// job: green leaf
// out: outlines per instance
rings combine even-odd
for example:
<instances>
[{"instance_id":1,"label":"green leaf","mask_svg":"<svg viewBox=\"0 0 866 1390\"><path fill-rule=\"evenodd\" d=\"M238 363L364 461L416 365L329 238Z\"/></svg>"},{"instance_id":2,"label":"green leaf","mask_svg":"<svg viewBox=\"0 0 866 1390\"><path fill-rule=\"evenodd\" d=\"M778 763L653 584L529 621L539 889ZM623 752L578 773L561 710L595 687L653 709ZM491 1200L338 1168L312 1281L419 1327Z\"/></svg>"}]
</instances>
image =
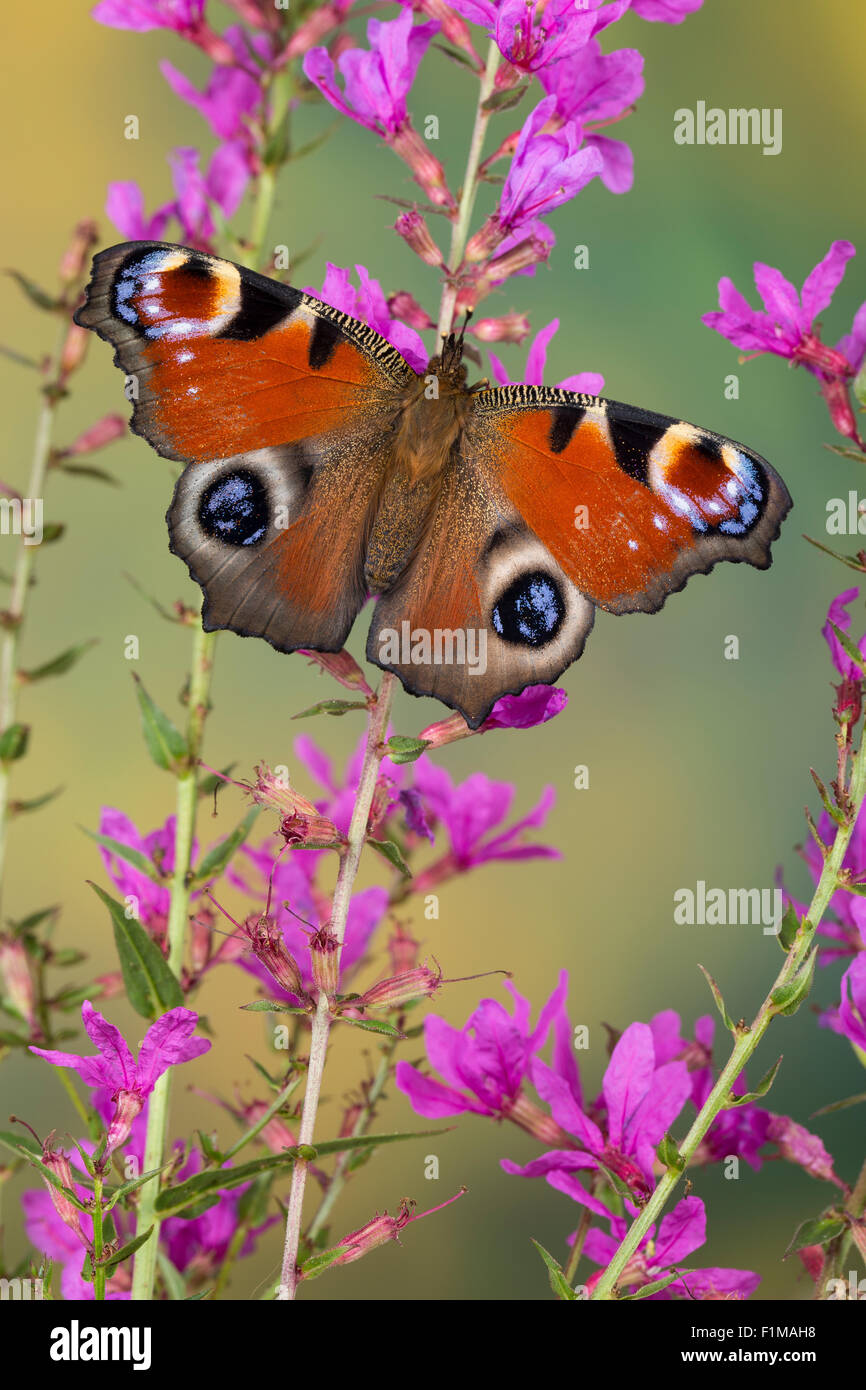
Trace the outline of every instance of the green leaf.
<instances>
[{"instance_id":1,"label":"green leaf","mask_svg":"<svg viewBox=\"0 0 866 1390\"><path fill-rule=\"evenodd\" d=\"M96 644L99 639L92 639L69 648L54 658L40 666L29 671L23 670L18 672L18 679L26 683L31 683L52 676L64 674L72 668L84 653Z\"/></svg>"},{"instance_id":2,"label":"green leaf","mask_svg":"<svg viewBox=\"0 0 866 1390\"><path fill-rule=\"evenodd\" d=\"M301 1264L302 1277L306 1281L316 1278L337 1261L345 1253L345 1249L341 1247L336 1247L318 1254L311 1256Z\"/></svg>"},{"instance_id":3,"label":"green leaf","mask_svg":"<svg viewBox=\"0 0 866 1390\"><path fill-rule=\"evenodd\" d=\"M15 723L6 728L0 735L0 761L8 763L18 760L26 753L29 739L30 726L20 723Z\"/></svg>"},{"instance_id":4,"label":"green leaf","mask_svg":"<svg viewBox=\"0 0 866 1390\"><path fill-rule=\"evenodd\" d=\"M203 883L219 875L230 861L236 851L247 839L262 808L257 805L251 808L235 830L209 850L197 866L193 875L192 883Z\"/></svg>"},{"instance_id":5,"label":"green leaf","mask_svg":"<svg viewBox=\"0 0 866 1390\"><path fill-rule=\"evenodd\" d=\"M238 1218L240 1222L255 1227L263 1224L267 1217L267 1210L275 1175L274 1173L265 1173L256 1178L246 1192L242 1194L238 1206Z\"/></svg>"},{"instance_id":6,"label":"green leaf","mask_svg":"<svg viewBox=\"0 0 866 1390\"><path fill-rule=\"evenodd\" d=\"M211 797L217 791L225 786L225 780L237 764L231 762L220 773L214 772L208 774L198 782L198 797Z\"/></svg>"},{"instance_id":7,"label":"green leaf","mask_svg":"<svg viewBox=\"0 0 866 1390\"><path fill-rule=\"evenodd\" d=\"M477 71L475 63L471 59L468 54L459 49L444 43L438 42L434 42L432 46L440 51L452 61L459 65L469 68L473 73Z\"/></svg>"},{"instance_id":8,"label":"green leaf","mask_svg":"<svg viewBox=\"0 0 866 1390\"><path fill-rule=\"evenodd\" d=\"M815 1117L851 1107L861 1103L866 1102L866 1092L864 1092L829 1104L812 1113Z\"/></svg>"},{"instance_id":9,"label":"green leaf","mask_svg":"<svg viewBox=\"0 0 866 1390\"><path fill-rule=\"evenodd\" d=\"M643 1286L631 1294L621 1295L621 1301L633 1301L646 1298L668 1286L682 1276L678 1271L653 1281Z\"/></svg>"},{"instance_id":10,"label":"green leaf","mask_svg":"<svg viewBox=\"0 0 866 1390\"><path fill-rule=\"evenodd\" d=\"M860 573L866 572L866 567L858 559L856 555L848 556L834 550L808 536L803 536L807 541L820 550L841 562L848 567Z\"/></svg>"},{"instance_id":11,"label":"green leaf","mask_svg":"<svg viewBox=\"0 0 866 1390\"><path fill-rule=\"evenodd\" d=\"M726 1009L725 1003L719 987L713 978L705 968L699 964L698 967L703 974L709 986L719 1012L727 1029L733 1034L736 1034L736 1026L730 1018Z\"/></svg>"},{"instance_id":12,"label":"green leaf","mask_svg":"<svg viewBox=\"0 0 866 1390\"><path fill-rule=\"evenodd\" d=\"M163 1215L179 1213L180 1209L211 1193L238 1186L262 1174L291 1168L298 1158L314 1159L336 1153L444 1134L448 1129L440 1129L401 1133L347 1137L318 1143L314 1146L296 1146L276 1155L269 1155L232 1168L220 1168L199 1173L177 1185L164 1188L155 1201L156 1210Z\"/></svg>"},{"instance_id":13,"label":"green leaf","mask_svg":"<svg viewBox=\"0 0 866 1390\"><path fill-rule=\"evenodd\" d=\"M394 735L387 742L385 746L386 755L397 765L406 764L416 761L430 745L429 741L408 736Z\"/></svg>"},{"instance_id":14,"label":"green leaf","mask_svg":"<svg viewBox=\"0 0 866 1390\"><path fill-rule=\"evenodd\" d=\"M864 362L854 379L852 383L852 388L855 396L861 406L866 407L866 362Z\"/></svg>"},{"instance_id":15,"label":"green leaf","mask_svg":"<svg viewBox=\"0 0 866 1390\"><path fill-rule=\"evenodd\" d=\"M181 986L159 949L138 921L126 918L122 906L94 882L90 885L108 909L113 923L115 941L128 999L138 1014L147 1019L153 1019L173 1008L182 1006L184 1001Z\"/></svg>"},{"instance_id":16,"label":"green leaf","mask_svg":"<svg viewBox=\"0 0 866 1390\"><path fill-rule=\"evenodd\" d=\"M834 623L830 622L830 626L844 650L861 674L866 676L866 660L847 633L840 628Z\"/></svg>"},{"instance_id":17,"label":"green leaf","mask_svg":"<svg viewBox=\"0 0 866 1390\"><path fill-rule=\"evenodd\" d=\"M20 353L4 344L0 344L0 354L19 365L41 371L43 365L35 359Z\"/></svg>"},{"instance_id":18,"label":"green leaf","mask_svg":"<svg viewBox=\"0 0 866 1390\"><path fill-rule=\"evenodd\" d=\"M792 979L772 992L770 998L773 1014L789 1016L794 1014L809 994L813 979L818 947L814 945Z\"/></svg>"},{"instance_id":19,"label":"green leaf","mask_svg":"<svg viewBox=\"0 0 866 1390\"><path fill-rule=\"evenodd\" d=\"M793 904L789 904L780 924L780 928L777 938L782 949L786 954L792 946L800 925L798 916Z\"/></svg>"},{"instance_id":20,"label":"green leaf","mask_svg":"<svg viewBox=\"0 0 866 1390\"><path fill-rule=\"evenodd\" d=\"M10 814L17 815L35 811L58 797L65 789L61 786L37 797L29 799L16 799L10 803Z\"/></svg>"},{"instance_id":21,"label":"green leaf","mask_svg":"<svg viewBox=\"0 0 866 1390\"><path fill-rule=\"evenodd\" d=\"M741 1095L729 1097L725 1108L737 1108L753 1102L761 1098L767 1094L773 1083L782 1061L781 1055L775 1063L760 1080L755 1090Z\"/></svg>"},{"instance_id":22,"label":"green leaf","mask_svg":"<svg viewBox=\"0 0 866 1390\"><path fill-rule=\"evenodd\" d=\"M634 1195L626 1183L616 1174L601 1162L596 1160L598 1169L606 1179L609 1184L618 1195L632 1202L634 1201Z\"/></svg>"},{"instance_id":23,"label":"green leaf","mask_svg":"<svg viewBox=\"0 0 866 1390\"><path fill-rule=\"evenodd\" d=\"M488 114L507 111L516 107L522 100L530 86L530 82L526 81L512 88L494 93L482 103L481 109Z\"/></svg>"},{"instance_id":24,"label":"green leaf","mask_svg":"<svg viewBox=\"0 0 866 1390\"><path fill-rule=\"evenodd\" d=\"M95 480L100 481L112 486L121 486L120 481L106 470L94 465L82 464L75 464L58 461L52 465L57 470L69 475L86 477Z\"/></svg>"},{"instance_id":25,"label":"green leaf","mask_svg":"<svg viewBox=\"0 0 866 1390\"><path fill-rule=\"evenodd\" d=\"M9 268L6 272L14 280L33 303L41 309L53 312L58 311L62 306L62 300L50 294L44 290L34 281L19 271Z\"/></svg>"},{"instance_id":26,"label":"green leaf","mask_svg":"<svg viewBox=\"0 0 866 1390\"><path fill-rule=\"evenodd\" d=\"M825 1246L843 1232L845 1228L845 1221L831 1215L824 1215L818 1218L804 1221L797 1229L785 1253L784 1258L807 1246L814 1245Z\"/></svg>"},{"instance_id":27,"label":"green leaf","mask_svg":"<svg viewBox=\"0 0 866 1390\"><path fill-rule=\"evenodd\" d=\"M530 1238L533 1245L539 1253L547 1267L550 1286L559 1301L578 1301L578 1296L569 1284L560 1265L550 1253L534 1239Z\"/></svg>"},{"instance_id":28,"label":"green leaf","mask_svg":"<svg viewBox=\"0 0 866 1390\"><path fill-rule=\"evenodd\" d=\"M302 1007L290 1006L268 999L261 999L238 1007L243 1011L269 1013L285 1013L297 1015L309 1014L309 1009Z\"/></svg>"},{"instance_id":29,"label":"green leaf","mask_svg":"<svg viewBox=\"0 0 866 1390\"><path fill-rule=\"evenodd\" d=\"M825 448L841 457L854 460L861 463L866 462L866 455L858 449L854 448L840 446L824 443Z\"/></svg>"},{"instance_id":30,"label":"green leaf","mask_svg":"<svg viewBox=\"0 0 866 1390\"><path fill-rule=\"evenodd\" d=\"M397 844L392 840L377 840L369 836L366 843L384 858L405 877L411 878L411 870L405 861Z\"/></svg>"},{"instance_id":31,"label":"green leaf","mask_svg":"<svg viewBox=\"0 0 866 1390\"><path fill-rule=\"evenodd\" d=\"M336 716L342 716L352 710L367 710L367 701L350 701L337 698L324 700L309 708L292 716L294 720L310 717L322 713L326 713Z\"/></svg>"},{"instance_id":32,"label":"green leaf","mask_svg":"<svg viewBox=\"0 0 866 1390\"><path fill-rule=\"evenodd\" d=\"M685 1162L672 1135L667 1131L655 1150L659 1160L666 1169L673 1169L680 1173L684 1168Z\"/></svg>"},{"instance_id":33,"label":"green leaf","mask_svg":"<svg viewBox=\"0 0 866 1390\"><path fill-rule=\"evenodd\" d=\"M182 1275L161 1248L157 1255L158 1265L170 1300L177 1301L183 1300L186 1295L186 1285Z\"/></svg>"},{"instance_id":34,"label":"green leaf","mask_svg":"<svg viewBox=\"0 0 866 1390\"><path fill-rule=\"evenodd\" d=\"M356 1019L339 1015L339 1021L361 1029L393 1038L404 1038L405 1034L392 1025L382 1020L374 1019Z\"/></svg>"},{"instance_id":35,"label":"green leaf","mask_svg":"<svg viewBox=\"0 0 866 1390\"><path fill-rule=\"evenodd\" d=\"M65 534L66 528L65 524L61 523L47 523L43 526L42 535L42 544L49 544L57 541Z\"/></svg>"},{"instance_id":36,"label":"green leaf","mask_svg":"<svg viewBox=\"0 0 866 1390\"><path fill-rule=\"evenodd\" d=\"M153 1224L143 1232L137 1235L118 1250L103 1263L101 1261L98 1267L105 1270L106 1275L112 1274L117 1267L132 1255L147 1241L154 1228Z\"/></svg>"},{"instance_id":37,"label":"green leaf","mask_svg":"<svg viewBox=\"0 0 866 1390\"><path fill-rule=\"evenodd\" d=\"M110 851L114 855L126 861L156 884L164 881L155 864L142 852L114 838L88 829L82 826L81 828L90 838Z\"/></svg>"},{"instance_id":38,"label":"green leaf","mask_svg":"<svg viewBox=\"0 0 866 1390\"><path fill-rule=\"evenodd\" d=\"M821 798L824 808L833 821L838 825L842 826L846 824L846 817L831 800L825 784L814 769L810 768L811 775Z\"/></svg>"},{"instance_id":39,"label":"green leaf","mask_svg":"<svg viewBox=\"0 0 866 1390\"><path fill-rule=\"evenodd\" d=\"M157 1168L144 1173L138 1177L129 1179L108 1194L108 1199L103 1211L109 1212L117 1202L130 1193L137 1190L146 1183L159 1176L170 1165L166 1164L163 1168Z\"/></svg>"},{"instance_id":40,"label":"green leaf","mask_svg":"<svg viewBox=\"0 0 866 1390\"><path fill-rule=\"evenodd\" d=\"M147 692L138 675L133 675L135 683L145 741L152 759L157 766L168 771L174 771L184 766L188 756L186 740L169 718L158 707Z\"/></svg>"}]
</instances>

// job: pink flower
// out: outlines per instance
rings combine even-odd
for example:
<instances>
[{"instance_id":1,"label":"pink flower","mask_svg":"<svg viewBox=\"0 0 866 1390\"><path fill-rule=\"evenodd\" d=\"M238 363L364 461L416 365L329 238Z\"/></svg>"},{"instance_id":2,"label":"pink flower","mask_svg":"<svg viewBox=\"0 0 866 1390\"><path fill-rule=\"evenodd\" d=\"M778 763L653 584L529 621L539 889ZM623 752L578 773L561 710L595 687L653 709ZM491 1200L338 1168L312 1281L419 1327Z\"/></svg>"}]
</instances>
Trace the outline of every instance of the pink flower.
<instances>
[{"instance_id":1,"label":"pink flower","mask_svg":"<svg viewBox=\"0 0 866 1390\"><path fill-rule=\"evenodd\" d=\"M164 28L183 34L193 33L203 20L205 0L100 0L91 13L93 18L107 26L141 32Z\"/></svg>"},{"instance_id":2,"label":"pink flower","mask_svg":"<svg viewBox=\"0 0 866 1390\"><path fill-rule=\"evenodd\" d=\"M396 1071L396 1082L417 1113L432 1119L467 1112L498 1118L512 1116L531 1066L532 1058L546 1040L552 1020L559 1009L567 987L567 977L563 971L558 986L540 1012L535 1028L530 1028L530 1004L507 980L505 985L514 999L514 1013L510 1015L497 1000L483 999L460 1031L436 1015L428 1015L423 1023L428 1062L444 1080L428 1077L408 1062L399 1062Z\"/></svg>"},{"instance_id":3,"label":"pink flower","mask_svg":"<svg viewBox=\"0 0 866 1390\"><path fill-rule=\"evenodd\" d=\"M156 883L126 860L105 847L100 847L100 853L108 875L123 897L135 899L138 918L157 936L164 930L170 903L169 886ZM120 810L112 807L103 807L100 815L99 832L141 854L158 866L163 875L170 876L174 869L176 822L174 816L170 816L163 826L145 835L141 834L133 822Z\"/></svg>"},{"instance_id":4,"label":"pink flower","mask_svg":"<svg viewBox=\"0 0 866 1390\"><path fill-rule=\"evenodd\" d=\"M572 121L551 133L543 133L556 109L556 97L547 97L535 108L523 125L511 165L503 187L497 216L500 226L507 232L524 225L544 212L572 199L603 167L603 158L596 148L581 149L582 130Z\"/></svg>"},{"instance_id":5,"label":"pink flower","mask_svg":"<svg viewBox=\"0 0 866 1390\"><path fill-rule=\"evenodd\" d=\"M522 381L531 385L543 385L548 345L560 326L559 318L555 318L544 328L537 333L529 349ZM599 373L585 372L570 376L557 383L562 389L596 395L603 391L604 379ZM493 352L489 352L492 374L499 385L509 385L509 379L505 368L499 358Z\"/></svg>"},{"instance_id":6,"label":"pink flower","mask_svg":"<svg viewBox=\"0 0 866 1390\"><path fill-rule=\"evenodd\" d=\"M508 818L515 794L515 787L509 783L492 781L479 771L456 786L445 769L420 758L414 765L414 785L430 811L445 828L450 842L450 872L462 872L479 865L497 860L519 860L537 858L561 858L559 851L551 847L525 841L527 832L543 826L556 798L553 787L546 788L537 806L524 817L496 833L497 828Z\"/></svg>"},{"instance_id":7,"label":"pink flower","mask_svg":"<svg viewBox=\"0 0 866 1390\"><path fill-rule=\"evenodd\" d=\"M270 43L263 35L249 35L239 24L226 29L223 36L236 56L235 65L216 64L203 92L198 90L181 71L168 61L160 62L160 69L167 82L181 99L199 110L216 135L224 141L247 136L245 117L251 114L262 102L262 90L258 67L249 49L264 60L270 53Z\"/></svg>"},{"instance_id":8,"label":"pink flower","mask_svg":"<svg viewBox=\"0 0 866 1390\"><path fill-rule=\"evenodd\" d=\"M662 1219L657 1228L653 1225L619 1278L619 1286L632 1290L672 1273L706 1242L706 1214L704 1203L692 1195L683 1199ZM653 1300L688 1299L747 1299L757 1289L761 1277L750 1271L726 1268L710 1267L689 1271L659 1292L646 1296ZM596 1264L608 1266L627 1231L627 1222L604 1209L600 1214L610 1221L610 1236L595 1227L587 1233L583 1253ZM590 1294L601 1277L601 1272L586 1281Z\"/></svg>"},{"instance_id":9,"label":"pink flower","mask_svg":"<svg viewBox=\"0 0 866 1390\"><path fill-rule=\"evenodd\" d=\"M566 692L559 688L541 684L525 688L520 694L502 696L494 705L490 714L476 730L472 730L460 714L454 714L425 728L419 736L432 747L440 747L457 740L497 729L521 729L533 727L548 721L564 710L568 702Z\"/></svg>"},{"instance_id":10,"label":"pink flower","mask_svg":"<svg viewBox=\"0 0 866 1390\"><path fill-rule=\"evenodd\" d=\"M116 1106L109 1126L103 1164L107 1162L112 1152L126 1141L136 1118L140 1113L157 1080L169 1067L194 1059L210 1049L211 1043L207 1039L191 1037L198 1021L197 1013L178 1007L167 1012L148 1027L136 1062L119 1030L94 1009L88 1000L82 1005L82 1018L86 1032L98 1050L96 1056L83 1056L33 1046L29 1049L54 1065L68 1067L77 1071L86 1085L108 1089Z\"/></svg>"},{"instance_id":11,"label":"pink flower","mask_svg":"<svg viewBox=\"0 0 866 1390\"><path fill-rule=\"evenodd\" d=\"M207 174L203 175L199 167L199 152L192 148L178 148L169 155L176 196L174 200L162 206L149 219L145 216L143 195L135 181L109 183L106 212L122 235L129 239L162 239L167 223L174 218L178 221L181 241L207 248L216 233L211 207L216 206L227 219L233 215L243 197L250 175L248 153L243 142L231 141L219 146L214 152Z\"/></svg>"},{"instance_id":12,"label":"pink flower","mask_svg":"<svg viewBox=\"0 0 866 1390\"><path fill-rule=\"evenodd\" d=\"M696 12L701 6L704 0L631 0L631 9L644 20L679 24L690 14Z\"/></svg>"},{"instance_id":13,"label":"pink flower","mask_svg":"<svg viewBox=\"0 0 866 1390\"><path fill-rule=\"evenodd\" d=\"M393 345L416 371L421 372L425 369L429 360L429 354L419 334L400 320L391 317L386 297L380 283L361 264L355 267L359 283L359 290L351 284L350 271L336 266L329 262L322 288L307 287L305 292L367 324Z\"/></svg>"},{"instance_id":14,"label":"pink flower","mask_svg":"<svg viewBox=\"0 0 866 1390\"><path fill-rule=\"evenodd\" d=\"M610 4L603 4L603 0L590 0L578 6L571 0L550 0L543 6L537 6L532 0L466 0L454 0L454 8L467 19L486 28L509 63L518 70L530 73L541 71L577 53L599 32L618 20L628 8L629 0L615 0Z\"/></svg>"}]
</instances>

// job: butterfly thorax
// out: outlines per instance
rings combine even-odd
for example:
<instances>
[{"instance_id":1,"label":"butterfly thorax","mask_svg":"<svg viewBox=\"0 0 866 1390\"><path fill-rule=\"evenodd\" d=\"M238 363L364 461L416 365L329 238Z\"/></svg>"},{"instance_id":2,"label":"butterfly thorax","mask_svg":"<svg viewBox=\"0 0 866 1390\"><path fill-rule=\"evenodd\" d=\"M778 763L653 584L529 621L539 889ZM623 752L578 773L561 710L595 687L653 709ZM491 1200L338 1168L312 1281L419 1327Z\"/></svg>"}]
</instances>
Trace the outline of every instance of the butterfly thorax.
<instances>
[{"instance_id":1,"label":"butterfly thorax","mask_svg":"<svg viewBox=\"0 0 866 1390\"><path fill-rule=\"evenodd\" d=\"M431 357L426 373L417 376L402 393L395 428L393 471L401 475L411 484L434 478L441 473L464 427L470 408L471 395L466 386L466 369L455 355L443 350L443 355Z\"/></svg>"}]
</instances>

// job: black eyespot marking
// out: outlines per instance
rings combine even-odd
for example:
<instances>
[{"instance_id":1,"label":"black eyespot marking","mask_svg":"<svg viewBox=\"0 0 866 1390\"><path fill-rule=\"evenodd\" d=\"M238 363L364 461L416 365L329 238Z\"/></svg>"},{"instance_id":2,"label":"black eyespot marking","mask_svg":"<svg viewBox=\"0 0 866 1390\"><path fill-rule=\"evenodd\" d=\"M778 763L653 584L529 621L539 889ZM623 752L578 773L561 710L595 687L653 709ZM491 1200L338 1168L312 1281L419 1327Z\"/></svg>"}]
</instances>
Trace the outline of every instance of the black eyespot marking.
<instances>
[{"instance_id":1,"label":"black eyespot marking","mask_svg":"<svg viewBox=\"0 0 866 1390\"><path fill-rule=\"evenodd\" d=\"M286 286L279 287L265 280L263 288L258 282L262 277L253 277L242 272L240 283L240 307L231 321L217 337L239 341L251 341L263 336L290 313L302 299L301 293Z\"/></svg>"},{"instance_id":2,"label":"black eyespot marking","mask_svg":"<svg viewBox=\"0 0 866 1390\"><path fill-rule=\"evenodd\" d=\"M204 490L199 501L198 518L202 529L210 536L227 544L237 546L250 546L260 541L266 532L269 521L269 510L267 490L257 476L249 469L242 469L217 479Z\"/></svg>"},{"instance_id":3,"label":"black eyespot marking","mask_svg":"<svg viewBox=\"0 0 866 1390\"><path fill-rule=\"evenodd\" d=\"M492 622L495 630L504 641L517 645L540 647L552 640L561 626L565 616L565 606L559 586L550 576L540 570L519 577L514 581L496 603L492 613Z\"/></svg>"},{"instance_id":4,"label":"black eyespot marking","mask_svg":"<svg viewBox=\"0 0 866 1390\"><path fill-rule=\"evenodd\" d=\"M314 322L310 338L308 353L308 362L311 369L316 370L323 368L330 360L342 336L341 332L337 325L328 319L317 317Z\"/></svg>"},{"instance_id":5,"label":"black eyespot marking","mask_svg":"<svg viewBox=\"0 0 866 1390\"><path fill-rule=\"evenodd\" d=\"M585 411L581 407L567 406L557 406L551 408L550 414L552 418L549 434L549 447L554 454L559 454L563 452L570 442L584 415Z\"/></svg>"}]
</instances>

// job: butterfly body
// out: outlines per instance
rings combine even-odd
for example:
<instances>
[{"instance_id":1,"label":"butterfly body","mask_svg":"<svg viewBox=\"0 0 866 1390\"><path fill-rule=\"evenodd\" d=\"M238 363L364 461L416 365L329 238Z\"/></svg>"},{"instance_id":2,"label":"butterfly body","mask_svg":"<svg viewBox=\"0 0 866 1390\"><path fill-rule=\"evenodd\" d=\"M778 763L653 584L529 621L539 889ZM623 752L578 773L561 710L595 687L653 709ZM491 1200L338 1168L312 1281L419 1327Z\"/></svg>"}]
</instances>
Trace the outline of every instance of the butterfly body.
<instances>
[{"instance_id":1,"label":"butterfly body","mask_svg":"<svg viewBox=\"0 0 866 1390\"><path fill-rule=\"evenodd\" d=\"M666 416L554 388L469 386L459 340L451 335L420 374L375 331L310 296L203 253L158 243L127 243L100 254L79 321L110 341L133 389L133 425L163 456L185 463L168 515L170 543L205 592L204 625L263 637L281 650L340 650L367 596L377 596L367 647L368 659L396 673L414 694L431 694L458 709L477 728L499 696L554 679L581 653L598 606L616 613L658 610L667 595L720 559L743 560L763 569L791 498L766 460L732 441Z\"/></svg>"}]
</instances>

